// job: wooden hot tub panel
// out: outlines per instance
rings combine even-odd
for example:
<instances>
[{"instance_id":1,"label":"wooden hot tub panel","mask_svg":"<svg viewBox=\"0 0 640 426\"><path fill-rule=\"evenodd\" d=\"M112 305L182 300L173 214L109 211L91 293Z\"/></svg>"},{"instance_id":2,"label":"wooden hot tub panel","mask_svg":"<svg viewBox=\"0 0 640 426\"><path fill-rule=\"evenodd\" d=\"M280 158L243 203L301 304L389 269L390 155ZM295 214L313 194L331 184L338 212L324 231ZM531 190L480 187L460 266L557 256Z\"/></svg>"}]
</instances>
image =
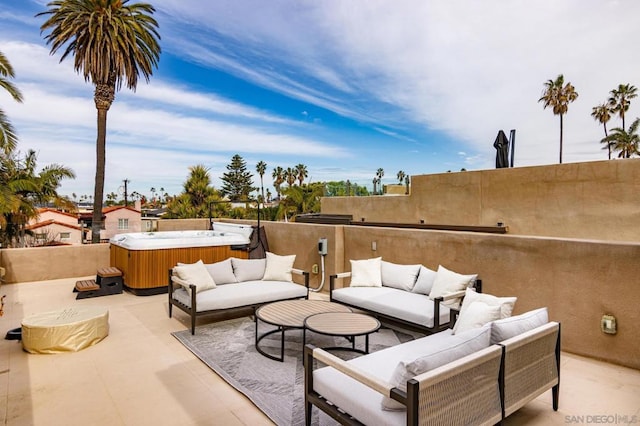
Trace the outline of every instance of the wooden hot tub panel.
<instances>
[{"instance_id":1,"label":"wooden hot tub panel","mask_svg":"<svg viewBox=\"0 0 640 426\"><path fill-rule=\"evenodd\" d=\"M167 291L167 278L168 270L174 267L178 262L185 263L194 263L201 259L204 263L214 263L232 257L247 259L249 253L245 250L232 250L230 246L218 246L162 249L148 250L131 250L111 244L110 249L110 265L119 268L123 273L125 286L135 294L159 294Z\"/></svg>"}]
</instances>

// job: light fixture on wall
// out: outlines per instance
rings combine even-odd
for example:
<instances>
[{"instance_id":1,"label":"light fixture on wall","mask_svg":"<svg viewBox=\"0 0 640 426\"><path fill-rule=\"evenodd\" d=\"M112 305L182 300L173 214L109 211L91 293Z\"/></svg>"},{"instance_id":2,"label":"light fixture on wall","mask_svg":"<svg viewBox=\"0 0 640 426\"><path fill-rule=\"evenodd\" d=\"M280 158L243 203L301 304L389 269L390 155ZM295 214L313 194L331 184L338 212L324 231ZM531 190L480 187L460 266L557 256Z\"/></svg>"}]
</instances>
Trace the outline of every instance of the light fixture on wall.
<instances>
[{"instance_id":1,"label":"light fixture on wall","mask_svg":"<svg viewBox=\"0 0 640 426\"><path fill-rule=\"evenodd\" d=\"M616 334L617 332L617 324L615 316L608 314L606 314L602 316L601 323L601 329L603 333L610 334Z\"/></svg>"}]
</instances>

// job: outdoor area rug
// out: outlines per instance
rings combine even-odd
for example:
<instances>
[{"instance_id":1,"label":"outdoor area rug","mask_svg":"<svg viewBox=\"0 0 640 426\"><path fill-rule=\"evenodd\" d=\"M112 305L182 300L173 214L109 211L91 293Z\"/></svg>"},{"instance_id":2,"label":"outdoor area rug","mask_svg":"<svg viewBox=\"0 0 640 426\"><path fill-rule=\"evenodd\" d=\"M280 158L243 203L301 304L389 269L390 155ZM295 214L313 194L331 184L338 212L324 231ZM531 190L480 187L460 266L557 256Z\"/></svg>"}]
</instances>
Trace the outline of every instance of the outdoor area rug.
<instances>
[{"instance_id":1,"label":"outdoor area rug","mask_svg":"<svg viewBox=\"0 0 640 426\"><path fill-rule=\"evenodd\" d=\"M285 362L270 360L257 352L254 345L255 339L255 323L248 317L199 326L194 336L187 330L171 333L187 348L232 386L246 396L277 425L304 425L304 372L302 356L302 330L287 330L285 334ZM370 353L411 340L414 336L382 327L379 331L370 335L369 347ZM345 339L319 335L307 332L307 342L319 347L344 346L351 344ZM260 347L267 352L278 355L280 346L280 333L275 333L261 341ZM312 424L322 426L336 424L331 418L314 407ZM360 355L349 351L331 351L345 360ZM259 330L261 335L271 329L261 321ZM358 337L356 343L357 347L364 348L364 337Z\"/></svg>"}]
</instances>

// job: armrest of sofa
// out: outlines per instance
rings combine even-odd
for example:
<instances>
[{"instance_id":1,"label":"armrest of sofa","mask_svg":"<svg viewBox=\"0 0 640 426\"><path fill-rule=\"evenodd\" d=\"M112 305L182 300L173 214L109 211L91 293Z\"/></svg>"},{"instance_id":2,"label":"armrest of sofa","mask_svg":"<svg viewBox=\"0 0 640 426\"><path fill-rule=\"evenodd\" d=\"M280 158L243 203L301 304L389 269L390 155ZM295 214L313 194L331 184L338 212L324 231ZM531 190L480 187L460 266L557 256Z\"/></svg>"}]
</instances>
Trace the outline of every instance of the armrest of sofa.
<instances>
[{"instance_id":1,"label":"armrest of sofa","mask_svg":"<svg viewBox=\"0 0 640 426\"><path fill-rule=\"evenodd\" d=\"M304 277L304 283L306 288L309 288L309 280L310 274L308 271L304 271L300 269L294 268L291 269L292 274L300 275Z\"/></svg>"},{"instance_id":2,"label":"armrest of sofa","mask_svg":"<svg viewBox=\"0 0 640 426\"><path fill-rule=\"evenodd\" d=\"M307 344L304 349L304 361L306 381L306 387L308 391L312 391L313 374L313 360L315 359L335 369L381 394L395 399L402 403L406 403L406 394L387 382L371 375L339 358L332 354L311 344Z\"/></svg>"},{"instance_id":3,"label":"armrest of sofa","mask_svg":"<svg viewBox=\"0 0 640 426\"><path fill-rule=\"evenodd\" d=\"M330 290L329 288L330 302L332 299L331 295L335 287L335 282L337 279L346 278L351 276L351 272L345 272L341 273L330 275Z\"/></svg>"}]
</instances>

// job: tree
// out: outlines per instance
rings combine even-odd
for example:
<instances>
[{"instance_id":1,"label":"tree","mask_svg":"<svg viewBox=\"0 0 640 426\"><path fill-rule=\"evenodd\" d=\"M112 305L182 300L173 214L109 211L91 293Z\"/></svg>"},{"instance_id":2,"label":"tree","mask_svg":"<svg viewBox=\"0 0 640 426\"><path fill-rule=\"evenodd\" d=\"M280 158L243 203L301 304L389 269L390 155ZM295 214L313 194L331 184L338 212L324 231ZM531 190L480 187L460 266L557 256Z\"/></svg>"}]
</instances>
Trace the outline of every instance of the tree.
<instances>
[{"instance_id":1,"label":"tree","mask_svg":"<svg viewBox=\"0 0 640 426\"><path fill-rule=\"evenodd\" d=\"M397 178L400 184L402 184L406 175L406 173L404 171L400 170L397 174Z\"/></svg>"},{"instance_id":2,"label":"tree","mask_svg":"<svg viewBox=\"0 0 640 426\"><path fill-rule=\"evenodd\" d=\"M211 179L209 173L209 169L202 165L197 165L189 168L190 173L187 179L183 185L183 192L167 202L167 218L199 218L208 217L210 204L218 217L228 209L228 204L224 203L218 203L222 200L220 194L211 185Z\"/></svg>"},{"instance_id":3,"label":"tree","mask_svg":"<svg viewBox=\"0 0 640 426\"><path fill-rule=\"evenodd\" d=\"M283 190L284 198L280 203L277 218L288 220L289 217L299 214L310 213L315 213L320 211L320 198L323 194L325 185L318 183L301 186L290 186Z\"/></svg>"},{"instance_id":4,"label":"tree","mask_svg":"<svg viewBox=\"0 0 640 426\"><path fill-rule=\"evenodd\" d=\"M299 164L295 167L295 171L297 175L297 179L299 183L300 186L302 186L304 179L308 177L308 173L307 168L304 164Z\"/></svg>"},{"instance_id":5,"label":"tree","mask_svg":"<svg viewBox=\"0 0 640 426\"><path fill-rule=\"evenodd\" d=\"M291 167L288 167L284 172L284 178L290 188L293 184L294 184L297 178L297 173L295 169Z\"/></svg>"},{"instance_id":6,"label":"tree","mask_svg":"<svg viewBox=\"0 0 640 426\"><path fill-rule=\"evenodd\" d=\"M50 31L45 37L47 45L51 45L51 55L55 54L59 49L65 48L60 61L71 55L74 59L74 69L95 86L94 99L97 111L96 167L92 227L92 242L99 243L102 220L102 208L104 187L107 113L115 97L115 92L121 88L124 82L129 89L135 91L140 72L148 83L153 70L157 66L161 50L159 43L158 23L151 17L155 10L152 5L144 3L128 4L128 0L55 0L46 4L49 9L35 16L50 15L41 27L41 32Z\"/></svg>"},{"instance_id":7,"label":"tree","mask_svg":"<svg viewBox=\"0 0 640 426\"><path fill-rule=\"evenodd\" d=\"M381 185L381 180L384 175L384 171L382 168L378 168L376 173L378 188L379 186L379 193L382 194L383 190L382 183ZM375 190L374 188L374 192L375 194Z\"/></svg>"},{"instance_id":8,"label":"tree","mask_svg":"<svg viewBox=\"0 0 640 426\"><path fill-rule=\"evenodd\" d=\"M597 121L602 124L604 128L605 139L608 135L606 124L610 119L612 110L606 102L592 108L591 116ZM608 159L611 160L611 146L607 142L608 155Z\"/></svg>"},{"instance_id":9,"label":"tree","mask_svg":"<svg viewBox=\"0 0 640 426\"><path fill-rule=\"evenodd\" d=\"M231 163L226 166L228 172L224 173L221 179L224 182L220 191L223 196L228 196L231 201L248 200L251 192L255 190L253 186L252 174L247 169L246 162L240 155L236 154L231 158Z\"/></svg>"},{"instance_id":10,"label":"tree","mask_svg":"<svg viewBox=\"0 0 640 426\"><path fill-rule=\"evenodd\" d=\"M608 136L602 139L602 142L606 142L612 151L619 151L618 158L629 158L633 155L640 155L640 137L638 134L638 128L640 124L640 118L636 118L630 126L628 131L623 128L614 128Z\"/></svg>"},{"instance_id":11,"label":"tree","mask_svg":"<svg viewBox=\"0 0 640 426\"><path fill-rule=\"evenodd\" d=\"M410 182L410 178L407 174L407 176L405 176L405 194L408 195L409 193Z\"/></svg>"},{"instance_id":12,"label":"tree","mask_svg":"<svg viewBox=\"0 0 640 426\"><path fill-rule=\"evenodd\" d=\"M282 167L278 166L273 170L272 175L272 177L274 181L273 185L274 185L278 199L280 199L281 193L281 186L284 181L284 171Z\"/></svg>"},{"instance_id":13,"label":"tree","mask_svg":"<svg viewBox=\"0 0 640 426\"><path fill-rule=\"evenodd\" d=\"M559 162L562 163L563 151L563 117L568 111L568 105L577 99L578 94L570 82L564 83L564 78L561 73L555 80L548 80L545 84L545 89L542 96L537 102L543 102L543 108L551 107L554 115L560 115L560 139Z\"/></svg>"},{"instance_id":14,"label":"tree","mask_svg":"<svg viewBox=\"0 0 640 426\"><path fill-rule=\"evenodd\" d=\"M611 91L611 95L608 101L609 105L613 113L618 113L622 121L622 129L626 130L625 123L625 114L628 110L630 105L630 100L637 97L637 89L635 86L628 84L619 84L618 88Z\"/></svg>"},{"instance_id":15,"label":"tree","mask_svg":"<svg viewBox=\"0 0 640 426\"><path fill-rule=\"evenodd\" d=\"M71 200L57 193L57 189L63 179L76 177L72 170L63 166L55 164L46 166L38 173L36 172L37 164L37 154L31 149L22 159L16 151L11 150L5 155L0 155L0 242L3 247L20 246L24 245L24 237L28 234L26 227L30 219L37 218L37 205L52 202L57 206L73 211L75 210L75 206Z\"/></svg>"},{"instance_id":16,"label":"tree","mask_svg":"<svg viewBox=\"0 0 640 426\"><path fill-rule=\"evenodd\" d=\"M260 178L260 190L262 201L263 203L265 200L265 195L264 190L263 177L265 173L267 168L267 164L263 161L259 161L256 165L256 172L259 174Z\"/></svg>"},{"instance_id":17,"label":"tree","mask_svg":"<svg viewBox=\"0 0 640 426\"><path fill-rule=\"evenodd\" d=\"M20 90L7 78L14 78L14 71L9 61L1 51L0 53L0 87L6 90L15 101L21 103L23 99ZM5 114L3 109L0 108L0 150L4 152L7 155L17 147L17 135L9 119Z\"/></svg>"}]
</instances>

